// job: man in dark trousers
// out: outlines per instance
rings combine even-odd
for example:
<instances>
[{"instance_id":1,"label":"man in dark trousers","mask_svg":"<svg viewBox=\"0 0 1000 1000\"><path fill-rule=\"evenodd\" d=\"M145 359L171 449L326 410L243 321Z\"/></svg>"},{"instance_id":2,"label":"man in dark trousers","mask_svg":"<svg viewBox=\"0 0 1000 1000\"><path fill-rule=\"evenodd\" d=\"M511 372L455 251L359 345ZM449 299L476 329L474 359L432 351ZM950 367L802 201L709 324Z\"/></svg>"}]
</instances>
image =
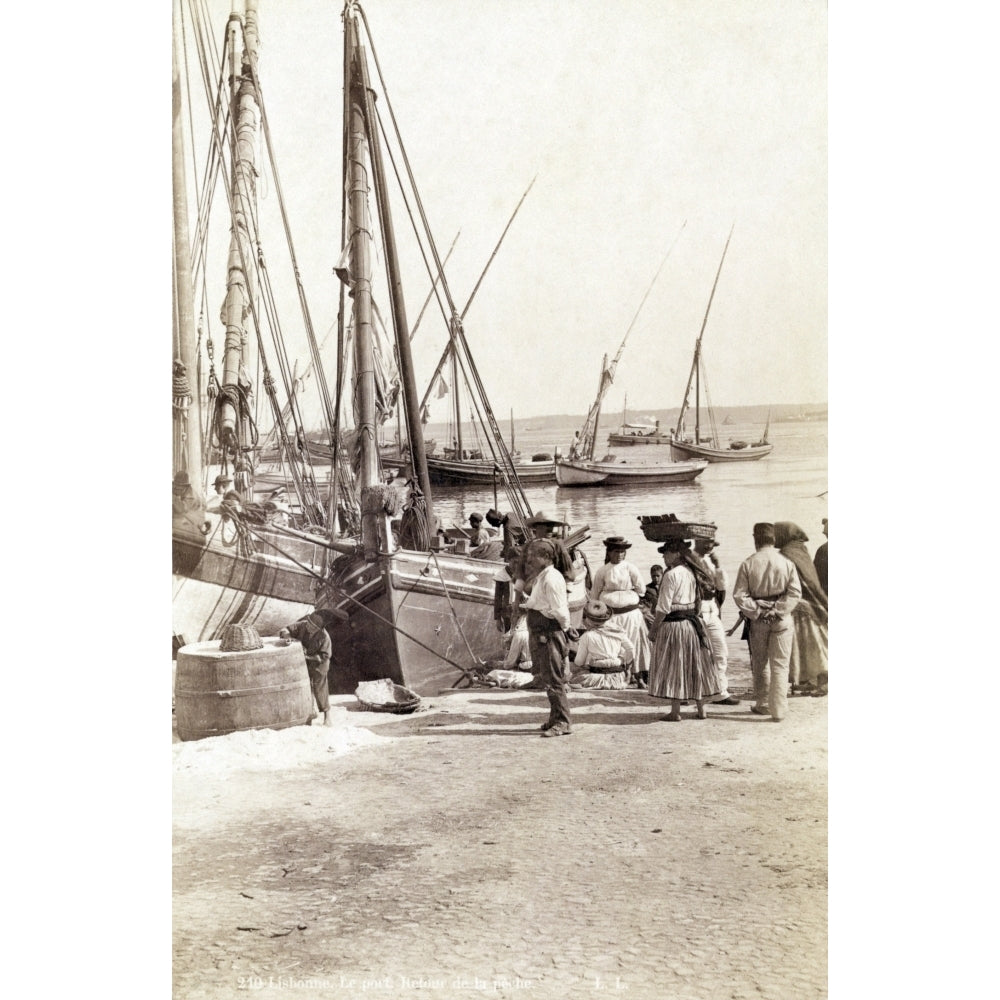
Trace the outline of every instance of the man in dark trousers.
<instances>
[{"instance_id":1,"label":"man in dark trousers","mask_svg":"<svg viewBox=\"0 0 1000 1000\"><path fill-rule=\"evenodd\" d=\"M313 693L319 710L324 715L324 725L331 726L328 680L332 644L320 615L313 613L305 618L279 630L279 637L287 641L293 639L298 640L302 644Z\"/></svg>"}]
</instances>

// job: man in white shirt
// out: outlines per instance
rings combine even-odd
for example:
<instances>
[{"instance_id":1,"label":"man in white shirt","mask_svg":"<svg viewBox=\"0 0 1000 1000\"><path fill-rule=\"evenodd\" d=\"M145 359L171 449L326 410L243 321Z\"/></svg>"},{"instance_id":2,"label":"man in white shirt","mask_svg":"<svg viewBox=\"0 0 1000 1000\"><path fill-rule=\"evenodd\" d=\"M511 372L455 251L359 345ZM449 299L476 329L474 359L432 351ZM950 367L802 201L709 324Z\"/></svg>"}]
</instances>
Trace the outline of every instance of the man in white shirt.
<instances>
[{"instance_id":1,"label":"man in white shirt","mask_svg":"<svg viewBox=\"0 0 1000 1000\"><path fill-rule=\"evenodd\" d=\"M732 705L740 704L740 700L729 693L727 684L728 650L725 633L720 614L720 608L728 588L728 582L726 574L713 555L713 549L719 544L712 539L698 538L694 540L694 551L707 574L713 579L715 591L711 596L702 595L700 611L715 660L721 686L720 694L711 699L715 704Z\"/></svg>"},{"instance_id":2,"label":"man in white shirt","mask_svg":"<svg viewBox=\"0 0 1000 1000\"><path fill-rule=\"evenodd\" d=\"M543 737L567 735L572 731L567 686L568 678L567 663L568 641L566 633L570 626L566 579L553 565L556 555L555 545L549 539L533 539L525 548L523 560L526 596L520 607L526 612L533 671L544 686L550 705L550 718L541 727Z\"/></svg>"},{"instance_id":3,"label":"man in white shirt","mask_svg":"<svg viewBox=\"0 0 1000 1000\"><path fill-rule=\"evenodd\" d=\"M789 662L794 638L794 631L790 614L801 598L801 587L795 565L775 548L775 535L773 523L757 523L752 530L757 552L742 563L738 572L733 595L736 603L749 623L749 642L756 703L750 710L755 714L771 716L772 721L781 721L787 712Z\"/></svg>"}]
</instances>

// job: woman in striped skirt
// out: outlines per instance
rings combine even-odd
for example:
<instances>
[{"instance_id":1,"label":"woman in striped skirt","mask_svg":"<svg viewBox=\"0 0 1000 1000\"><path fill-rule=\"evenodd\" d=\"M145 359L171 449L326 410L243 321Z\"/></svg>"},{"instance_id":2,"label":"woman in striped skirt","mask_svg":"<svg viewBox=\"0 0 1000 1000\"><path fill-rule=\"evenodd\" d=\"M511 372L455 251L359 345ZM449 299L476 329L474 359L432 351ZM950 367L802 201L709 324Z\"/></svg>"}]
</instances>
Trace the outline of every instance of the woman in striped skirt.
<instances>
[{"instance_id":1,"label":"woman in striped skirt","mask_svg":"<svg viewBox=\"0 0 1000 1000\"><path fill-rule=\"evenodd\" d=\"M720 692L720 681L708 638L699 614L701 604L698 575L705 573L690 557L690 544L682 539L669 539L657 550L662 553L666 571L661 582L650 635L653 645L648 692L651 696L671 699L671 711L663 721L680 721L680 703L685 700L695 700L698 719L706 718L704 702Z\"/></svg>"}]
</instances>

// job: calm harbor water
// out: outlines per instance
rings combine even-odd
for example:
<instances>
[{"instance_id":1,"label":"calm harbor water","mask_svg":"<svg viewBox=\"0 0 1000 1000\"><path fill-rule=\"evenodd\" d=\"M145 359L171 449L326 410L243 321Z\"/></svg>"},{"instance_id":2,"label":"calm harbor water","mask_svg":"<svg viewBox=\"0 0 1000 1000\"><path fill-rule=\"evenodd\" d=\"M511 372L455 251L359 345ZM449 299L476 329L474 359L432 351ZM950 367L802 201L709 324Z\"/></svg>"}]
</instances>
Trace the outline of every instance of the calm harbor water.
<instances>
[{"instance_id":1,"label":"calm harbor water","mask_svg":"<svg viewBox=\"0 0 1000 1000\"><path fill-rule=\"evenodd\" d=\"M827 422L772 423L768 439L775 445L772 454L757 462L711 463L694 482L667 486L565 488L552 484L525 489L532 509L569 522L573 528L589 524L591 537L582 547L593 569L604 561L603 538L613 534L622 535L633 543L628 555L646 578L650 565L663 563L654 543L643 538L638 516L673 513L682 520L713 522L718 526L716 555L729 576L731 589L740 563L753 552L752 527L755 522L789 520L798 524L810 538L807 547L812 554L823 541L821 519L827 516L828 460ZM484 513L495 504L492 490L463 487L435 487L434 494L435 511L444 525L464 524L472 511ZM524 455L553 451L558 444L565 454L576 426L539 431L522 431L517 434L516 445ZM669 448L643 446L616 450L618 456L633 452L669 458ZM736 621L736 607L728 598L722 615L727 626ZM502 490L497 500L501 511L508 509Z\"/></svg>"}]
</instances>

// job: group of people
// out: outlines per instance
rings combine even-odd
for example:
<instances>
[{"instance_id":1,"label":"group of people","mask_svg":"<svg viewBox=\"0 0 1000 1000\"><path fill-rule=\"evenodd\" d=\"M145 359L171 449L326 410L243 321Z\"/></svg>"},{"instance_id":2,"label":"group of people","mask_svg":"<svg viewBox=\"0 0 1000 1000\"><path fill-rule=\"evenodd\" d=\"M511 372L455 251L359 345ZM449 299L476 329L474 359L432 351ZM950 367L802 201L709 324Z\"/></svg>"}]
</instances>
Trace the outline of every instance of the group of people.
<instances>
[{"instance_id":1,"label":"group of people","mask_svg":"<svg viewBox=\"0 0 1000 1000\"><path fill-rule=\"evenodd\" d=\"M707 703L737 705L741 701L728 691L728 651L720 612L728 591L728 579L713 552L718 543L708 538L670 538L659 547L665 568L653 567L648 585L626 556L631 544L622 535L605 538L606 561L594 574L583 613L583 630L571 628L565 569L559 567L559 553L552 541L537 537L525 545L518 561L507 563L507 577L514 581L516 600L510 628L512 652L527 646L532 672L548 695L551 713L540 729L546 738L571 733L569 688L622 689L633 684L671 703L664 721L680 721L682 704L694 702L697 718L705 719ZM754 689L752 712L780 722L786 715L789 690L825 695L828 682L826 544L811 559L805 547L807 535L793 522L759 523L753 527L755 552L740 565L733 593L749 643ZM516 635L523 611L523 636Z\"/></svg>"},{"instance_id":2,"label":"group of people","mask_svg":"<svg viewBox=\"0 0 1000 1000\"><path fill-rule=\"evenodd\" d=\"M664 721L680 722L682 704L694 702L698 719L705 719L707 703L739 705L740 701L728 691L728 652L720 612L727 595L728 579L713 552L718 543L709 538L670 538L659 547L664 567L653 566L647 584L626 555L632 544L620 535L604 539L606 559L588 583L582 630L571 627L568 593L580 570L556 529L565 523L538 514L527 522L533 537L505 552L505 567L497 576L496 622L511 642L505 666L528 668L549 699L549 718L539 727L544 738L571 733L570 688L620 690L633 685L671 703ZM753 526L754 553L740 564L733 592L749 645L755 699L750 711L779 722L786 716L789 692L824 694L828 683L827 544L810 559L805 532L792 522L760 523ZM281 638L301 640L317 706L329 725L328 673L331 645L322 617L317 613L280 631Z\"/></svg>"}]
</instances>

